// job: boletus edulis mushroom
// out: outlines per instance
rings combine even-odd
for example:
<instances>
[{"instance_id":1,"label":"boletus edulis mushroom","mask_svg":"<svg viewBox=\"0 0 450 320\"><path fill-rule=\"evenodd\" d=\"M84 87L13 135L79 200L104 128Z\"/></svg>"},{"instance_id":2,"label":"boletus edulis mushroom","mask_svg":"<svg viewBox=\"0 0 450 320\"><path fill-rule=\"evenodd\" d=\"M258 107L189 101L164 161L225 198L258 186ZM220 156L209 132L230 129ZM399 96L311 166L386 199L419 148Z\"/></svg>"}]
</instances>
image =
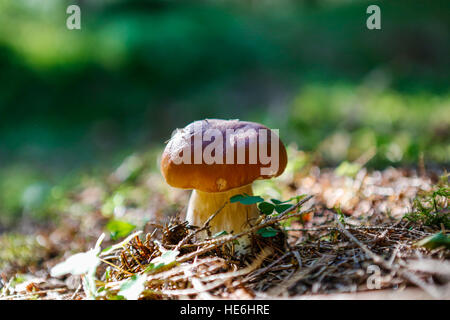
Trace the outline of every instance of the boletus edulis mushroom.
<instances>
[{"instance_id":1,"label":"boletus edulis mushroom","mask_svg":"<svg viewBox=\"0 0 450 320\"><path fill-rule=\"evenodd\" d=\"M263 125L258 123L235 120L207 119L190 123L185 128L176 130L166 146L161 159L161 171L168 184L176 188L193 189L187 210L186 218L190 225L202 227L209 217L220 209L220 211L209 223L211 234L224 231L236 234L252 226L259 217L259 212L256 204L246 205L239 202L228 203L224 205L232 197L239 194L253 195L252 182L258 179L267 179L278 176L283 173L287 163L286 149L276 133ZM236 250L244 254L249 245L249 238L241 239ZM206 233L200 234L200 238L206 238Z\"/></svg>"}]
</instances>

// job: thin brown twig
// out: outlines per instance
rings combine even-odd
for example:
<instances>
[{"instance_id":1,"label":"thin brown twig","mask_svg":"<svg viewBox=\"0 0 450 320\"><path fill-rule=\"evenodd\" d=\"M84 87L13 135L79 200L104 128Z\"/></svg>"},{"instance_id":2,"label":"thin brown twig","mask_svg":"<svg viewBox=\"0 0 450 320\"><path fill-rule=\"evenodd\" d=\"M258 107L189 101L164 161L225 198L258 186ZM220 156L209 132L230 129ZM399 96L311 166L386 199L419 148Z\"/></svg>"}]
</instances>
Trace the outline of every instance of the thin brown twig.
<instances>
[{"instance_id":1,"label":"thin brown twig","mask_svg":"<svg viewBox=\"0 0 450 320\"><path fill-rule=\"evenodd\" d=\"M347 230L345 228L336 215L335 214L335 219L339 227L340 232L342 233L360 247L368 257L372 259L374 263L379 265L386 269L396 272L400 276L421 288L429 294L435 298L440 298L441 296L440 292L433 286L429 285L422 280L414 274L406 270L401 268L399 264L392 264L370 250L367 246L362 243Z\"/></svg>"},{"instance_id":2,"label":"thin brown twig","mask_svg":"<svg viewBox=\"0 0 450 320\"><path fill-rule=\"evenodd\" d=\"M287 252L279 258L271 263L267 266L258 270L258 271L253 274L249 275L245 280L244 278L243 282L251 281L250 280L266 272L288 256L292 254L292 252Z\"/></svg>"},{"instance_id":3,"label":"thin brown twig","mask_svg":"<svg viewBox=\"0 0 450 320\"><path fill-rule=\"evenodd\" d=\"M209 228L209 224L221 211L229 202L230 201L226 201L218 210L209 217L201 228L196 230L184 238L176 245L175 250L177 250L177 251L185 244L196 235L202 231L203 231Z\"/></svg>"},{"instance_id":4,"label":"thin brown twig","mask_svg":"<svg viewBox=\"0 0 450 320\"><path fill-rule=\"evenodd\" d=\"M100 261L101 261L115 268L120 271L129 275L133 275L134 274L130 272L121 268L118 266L108 261L101 258L100 257Z\"/></svg>"},{"instance_id":5,"label":"thin brown twig","mask_svg":"<svg viewBox=\"0 0 450 320\"><path fill-rule=\"evenodd\" d=\"M278 216L271 218L260 224L246 230L236 235L228 235L215 240L206 241L198 244L198 246L206 244L209 244L209 246L204 247L192 253L184 255L184 256L177 258L177 262L184 262L189 260L199 255L203 254L223 245L228 242L235 240L250 233L255 232L260 229L274 224L285 219L293 217L301 216L312 211L304 211L295 213L287 216L287 214L297 209L304 203L312 198L312 196L308 196L300 201L296 204L284 211Z\"/></svg>"},{"instance_id":6,"label":"thin brown twig","mask_svg":"<svg viewBox=\"0 0 450 320\"><path fill-rule=\"evenodd\" d=\"M423 234L427 234L429 233L419 231L417 230L412 230L405 228L399 227L395 227L395 225L379 226L356 226L346 225L344 228L347 230L355 231L360 230L383 230L387 231L392 230L397 231L414 232ZM339 228L331 226L320 226L322 227L310 228L284 228L285 231L295 231L308 232L331 231L339 231Z\"/></svg>"}]
</instances>

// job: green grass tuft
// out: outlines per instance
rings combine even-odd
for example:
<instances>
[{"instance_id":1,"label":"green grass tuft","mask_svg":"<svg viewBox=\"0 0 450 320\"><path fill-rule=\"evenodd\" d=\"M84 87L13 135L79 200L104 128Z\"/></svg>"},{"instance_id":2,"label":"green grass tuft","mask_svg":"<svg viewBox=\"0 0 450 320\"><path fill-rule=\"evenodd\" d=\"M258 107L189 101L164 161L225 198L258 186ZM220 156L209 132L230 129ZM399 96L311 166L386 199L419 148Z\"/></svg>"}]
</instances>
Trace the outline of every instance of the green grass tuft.
<instances>
[{"instance_id":1,"label":"green grass tuft","mask_svg":"<svg viewBox=\"0 0 450 320\"><path fill-rule=\"evenodd\" d=\"M428 226L445 227L445 229L450 229L450 212L448 206L448 201L450 197L450 191L448 179L450 175L446 174L441 178L439 182L432 191L420 195L414 199L412 212L406 214L404 218L410 221L422 224Z\"/></svg>"}]
</instances>

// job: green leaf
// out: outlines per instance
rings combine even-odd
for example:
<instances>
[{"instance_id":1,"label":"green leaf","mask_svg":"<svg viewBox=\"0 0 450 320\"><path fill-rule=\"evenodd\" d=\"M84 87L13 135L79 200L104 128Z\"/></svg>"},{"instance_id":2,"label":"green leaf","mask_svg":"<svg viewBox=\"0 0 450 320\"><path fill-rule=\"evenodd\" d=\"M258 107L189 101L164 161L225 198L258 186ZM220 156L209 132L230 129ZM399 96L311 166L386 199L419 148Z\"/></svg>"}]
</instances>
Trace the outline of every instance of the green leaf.
<instances>
[{"instance_id":1,"label":"green leaf","mask_svg":"<svg viewBox=\"0 0 450 320\"><path fill-rule=\"evenodd\" d=\"M272 202L277 205L280 204L284 204L292 201L295 200L298 202L307 195L305 194L303 194L298 196L292 197L290 199L283 201L276 199L271 199Z\"/></svg>"},{"instance_id":2,"label":"green leaf","mask_svg":"<svg viewBox=\"0 0 450 320\"><path fill-rule=\"evenodd\" d=\"M281 213L292 207L292 205L290 204L280 204L276 206L275 209L278 212L276 213Z\"/></svg>"},{"instance_id":3,"label":"green leaf","mask_svg":"<svg viewBox=\"0 0 450 320\"><path fill-rule=\"evenodd\" d=\"M339 221L343 224L345 225L346 224L345 220L345 216L340 207L341 206L337 206L336 208L335 206L335 211L337 212Z\"/></svg>"},{"instance_id":4,"label":"green leaf","mask_svg":"<svg viewBox=\"0 0 450 320\"><path fill-rule=\"evenodd\" d=\"M167 266L175 262L176 261L176 257L179 255L179 251L169 250L165 252L160 256L155 258L151 261L149 265L145 271L150 271L158 269L162 267Z\"/></svg>"},{"instance_id":5,"label":"green leaf","mask_svg":"<svg viewBox=\"0 0 450 320\"><path fill-rule=\"evenodd\" d=\"M135 275L130 278L124 281L124 282L120 287L118 294L128 300L137 300L142 292L145 288L146 276L144 275Z\"/></svg>"},{"instance_id":6,"label":"green leaf","mask_svg":"<svg viewBox=\"0 0 450 320\"><path fill-rule=\"evenodd\" d=\"M299 200L301 200L307 196L307 194L300 194L302 195L295 196L284 202L293 201L291 200L296 200L297 203L301 201Z\"/></svg>"},{"instance_id":7,"label":"green leaf","mask_svg":"<svg viewBox=\"0 0 450 320\"><path fill-rule=\"evenodd\" d=\"M276 207L272 204L268 202L262 202L258 204L258 208L263 214L268 215L272 213L275 208Z\"/></svg>"},{"instance_id":8,"label":"green leaf","mask_svg":"<svg viewBox=\"0 0 450 320\"><path fill-rule=\"evenodd\" d=\"M258 196L251 196L247 194L237 194L239 195L232 196L230 199L230 203L240 202L241 203L245 205L249 205L258 203L264 201L264 200L262 197Z\"/></svg>"},{"instance_id":9,"label":"green leaf","mask_svg":"<svg viewBox=\"0 0 450 320\"><path fill-rule=\"evenodd\" d=\"M268 237L273 237L277 235L278 231L279 230L273 229L275 228L268 226L270 227L265 227L258 230L257 233L263 237L267 238Z\"/></svg>"},{"instance_id":10,"label":"green leaf","mask_svg":"<svg viewBox=\"0 0 450 320\"><path fill-rule=\"evenodd\" d=\"M229 234L228 233L228 232L224 230L224 231L219 232L213 235L213 238L217 238L221 236Z\"/></svg>"},{"instance_id":11,"label":"green leaf","mask_svg":"<svg viewBox=\"0 0 450 320\"><path fill-rule=\"evenodd\" d=\"M111 236L112 240L116 240L120 238L125 237L136 228L136 226L132 224L125 221L115 219L110 221L109 221L106 226L107 230L110 231Z\"/></svg>"},{"instance_id":12,"label":"green leaf","mask_svg":"<svg viewBox=\"0 0 450 320\"><path fill-rule=\"evenodd\" d=\"M420 246L424 247L428 249L434 249L443 246L447 248L448 249L450 249L450 236L446 235L441 232L438 233L427 237L416 243L416 246Z\"/></svg>"}]
</instances>

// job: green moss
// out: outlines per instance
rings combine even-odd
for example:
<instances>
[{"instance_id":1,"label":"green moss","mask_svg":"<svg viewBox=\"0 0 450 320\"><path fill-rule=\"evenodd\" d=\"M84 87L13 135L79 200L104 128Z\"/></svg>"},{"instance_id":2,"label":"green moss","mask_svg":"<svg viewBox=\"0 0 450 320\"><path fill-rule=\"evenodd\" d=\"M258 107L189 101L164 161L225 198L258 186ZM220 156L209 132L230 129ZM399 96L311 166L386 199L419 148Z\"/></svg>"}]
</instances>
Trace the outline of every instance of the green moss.
<instances>
[{"instance_id":1,"label":"green moss","mask_svg":"<svg viewBox=\"0 0 450 320\"><path fill-rule=\"evenodd\" d=\"M45 253L45 249L38 243L35 236L29 236L13 233L8 233L0 236L0 270L7 270L8 268L13 266L17 269L38 263Z\"/></svg>"}]
</instances>

